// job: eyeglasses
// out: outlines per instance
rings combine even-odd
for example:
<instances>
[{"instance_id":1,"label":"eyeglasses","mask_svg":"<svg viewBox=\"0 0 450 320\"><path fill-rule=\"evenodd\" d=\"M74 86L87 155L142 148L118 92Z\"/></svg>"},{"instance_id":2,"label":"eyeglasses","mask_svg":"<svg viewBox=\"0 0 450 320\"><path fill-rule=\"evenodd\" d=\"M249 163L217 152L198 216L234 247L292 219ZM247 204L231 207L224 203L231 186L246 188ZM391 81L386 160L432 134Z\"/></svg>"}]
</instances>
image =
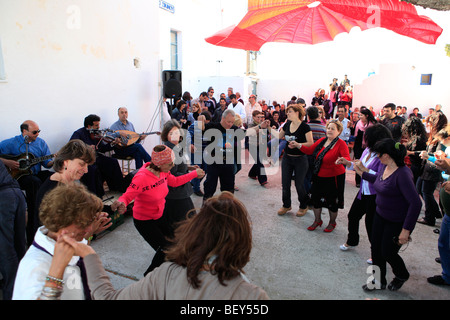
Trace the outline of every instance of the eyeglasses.
<instances>
[{"instance_id":1,"label":"eyeglasses","mask_svg":"<svg viewBox=\"0 0 450 320\"><path fill-rule=\"evenodd\" d=\"M35 135L41 132L41 130L38 130L34 131L29 131L34 135Z\"/></svg>"}]
</instances>

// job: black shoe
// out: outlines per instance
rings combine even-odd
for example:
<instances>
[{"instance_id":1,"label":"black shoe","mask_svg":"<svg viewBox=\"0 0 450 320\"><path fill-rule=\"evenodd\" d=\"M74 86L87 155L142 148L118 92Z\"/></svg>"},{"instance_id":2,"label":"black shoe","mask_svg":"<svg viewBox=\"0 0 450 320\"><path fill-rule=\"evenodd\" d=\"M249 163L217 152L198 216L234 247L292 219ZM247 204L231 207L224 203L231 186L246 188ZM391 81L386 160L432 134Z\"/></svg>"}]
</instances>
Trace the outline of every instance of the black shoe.
<instances>
[{"instance_id":1,"label":"black shoe","mask_svg":"<svg viewBox=\"0 0 450 320\"><path fill-rule=\"evenodd\" d=\"M428 221L424 218L417 220L417 223L424 224L430 226L435 226L435 222L430 222Z\"/></svg>"},{"instance_id":2,"label":"black shoe","mask_svg":"<svg viewBox=\"0 0 450 320\"><path fill-rule=\"evenodd\" d=\"M204 193L203 192L199 190L200 191L195 191L194 194L200 197L203 197L204 195Z\"/></svg>"},{"instance_id":3,"label":"black shoe","mask_svg":"<svg viewBox=\"0 0 450 320\"><path fill-rule=\"evenodd\" d=\"M443 285L450 286L450 283L445 282L445 281L441 275L437 275L432 277L427 278L427 281L432 284L437 285Z\"/></svg>"},{"instance_id":4,"label":"black shoe","mask_svg":"<svg viewBox=\"0 0 450 320\"><path fill-rule=\"evenodd\" d=\"M407 280L403 280L396 277L395 277L389 285L388 284L388 289L391 291L396 291L400 289Z\"/></svg>"},{"instance_id":5,"label":"black shoe","mask_svg":"<svg viewBox=\"0 0 450 320\"><path fill-rule=\"evenodd\" d=\"M436 257L438 258L435 258L435 261L440 264L441 264L441 260L440 257Z\"/></svg>"},{"instance_id":6,"label":"black shoe","mask_svg":"<svg viewBox=\"0 0 450 320\"><path fill-rule=\"evenodd\" d=\"M432 231L435 233L436 234L440 234L440 229L436 229Z\"/></svg>"},{"instance_id":7,"label":"black shoe","mask_svg":"<svg viewBox=\"0 0 450 320\"><path fill-rule=\"evenodd\" d=\"M372 282L372 286L371 284L370 288L368 284L364 284L362 287L363 290L367 292L370 292L376 290L385 290L386 288L386 284L378 284L378 287L376 284Z\"/></svg>"}]
</instances>

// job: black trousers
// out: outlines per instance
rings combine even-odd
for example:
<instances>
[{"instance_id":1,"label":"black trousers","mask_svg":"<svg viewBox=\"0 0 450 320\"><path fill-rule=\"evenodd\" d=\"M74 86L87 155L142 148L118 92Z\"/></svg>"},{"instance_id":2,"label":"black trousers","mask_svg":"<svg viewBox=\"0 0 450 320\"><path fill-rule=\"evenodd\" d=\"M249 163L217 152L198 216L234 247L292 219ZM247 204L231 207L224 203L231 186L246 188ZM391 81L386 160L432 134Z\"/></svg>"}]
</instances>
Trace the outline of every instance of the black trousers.
<instances>
[{"instance_id":1,"label":"black trousers","mask_svg":"<svg viewBox=\"0 0 450 320\"><path fill-rule=\"evenodd\" d=\"M220 179L220 191L228 191L234 194L235 174L235 164L207 164L207 172L206 179L204 183L204 200L213 197L216 190L217 189L217 185Z\"/></svg>"},{"instance_id":2,"label":"black trousers","mask_svg":"<svg viewBox=\"0 0 450 320\"><path fill-rule=\"evenodd\" d=\"M37 206L36 199L38 191L43 182L53 174L53 172L46 170L44 170L35 175L22 176L18 181L21 189L25 191L26 195L27 211L27 224L26 228L27 244L29 246L31 245L34 239L35 234L37 230L40 226L39 215L39 209Z\"/></svg>"},{"instance_id":3,"label":"black trousers","mask_svg":"<svg viewBox=\"0 0 450 320\"><path fill-rule=\"evenodd\" d=\"M95 164L88 166L88 172L80 180L88 189L90 191L95 194L100 198L104 196L105 192L103 186L103 182L106 181L110 190L122 192L125 192L127 187L125 183L121 169L117 159L112 158L104 156L99 154L97 156Z\"/></svg>"},{"instance_id":4,"label":"black trousers","mask_svg":"<svg viewBox=\"0 0 450 320\"><path fill-rule=\"evenodd\" d=\"M255 163L252 167L248 173L248 176L252 178L257 178L260 184L263 184L268 181L267 176L265 170L264 164L262 162L260 158L259 152L259 148L257 148L257 155L253 154L253 152L249 152L253 158L255 162Z\"/></svg>"},{"instance_id":5,"label":"black trousers","mask_svg":"<svg viewBox=\"0 0 450 320\"><path fill-rule=\"evenodd\" d=\"M295 172L295 185L297 193L299 203L299 207L303 209L307 207L308 197L304 185L304 181L306 174L308 170L308 158L304 155L297 157L288 156L286 153L283 156L281 166L282 174L281 172L282 180L282 200L284 208L290 208L292 203L291 202L291 191L292 177Z\"/></svg>"},{"instance_id":6,"label":"black trousers","mask_svg":"<svg viewBox=\"0 0 450 320\"><path fill-rule=\"evenodd\" d=\"M139 233L150 246L155 250L155 254L152 260L150 265L144 274L145 276L163 263L165 262L165 255L164 251L169 244L169 242L166 237L170 232L170 229L165 219L161 218L156 220L147 220L143 221L134 219L134 224Z\"/></svg>"},{"instance_id":7,"label":"black trousers","mask_svg":"<svg viewBox=\"0 0 450 320\"><path fill-rule=\"evenodd\" d=\"M169 232L166 236L170 238L174 237L174 233L180 222L184 221L188 216L188 214L195 214L195 211L190 211L195 209L194 203L190 197L182 199L166 199L165 207L164 210L163 215L160 219L164 219L168 226L168 232Z\"/></svg>"},{"instance_id":8,"label":"black trousers","mask_svg":"<svg viewBox=\"0 0 450 320\"><path fill-rule=\"evenodd\" d=\"M348 216L348 232L347 245L352 246L358 246L360 238L359 233L359 224L361 219L365 214L365 225L369 240L370 244L372 241L372 235L373 221L376 210L376 195L362 195L360 200L357 195L349 211Z\"/></svg>"},{"instance_id":9,"label":"black trousers","mask_svg":"<svg viewBox=\"0 0 450 320\"><path fill-rule=\"evenodd\" d=\"M403 260L399 254L400 246L394 242L394 238L399 236L402 230L403 222L392 222L385 219L376 213L373 221L372 238L372 254L373 264L379 267L380 271L379 280L381 284L387 284L386 276L387 268L387 262L391 266L394 276L406 281L410 275Z\"/></svg>"}]
</instances>

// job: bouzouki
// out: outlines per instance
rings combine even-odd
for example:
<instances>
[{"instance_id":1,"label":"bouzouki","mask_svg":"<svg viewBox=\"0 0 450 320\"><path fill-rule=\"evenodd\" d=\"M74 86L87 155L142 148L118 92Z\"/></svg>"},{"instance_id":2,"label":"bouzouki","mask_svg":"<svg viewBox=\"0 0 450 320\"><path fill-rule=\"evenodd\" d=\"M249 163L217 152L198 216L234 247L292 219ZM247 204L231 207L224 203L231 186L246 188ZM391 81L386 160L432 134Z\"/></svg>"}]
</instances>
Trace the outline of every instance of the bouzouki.
<instances>
[{"instance_id":1,"label":"bouzouki","mask_svg":"<svg viewBox=\"0 0 450 320\"><path fill-rule=\"evenodd\" d=\"M26 153L17 156L5 155L0 155L0 158L4 158L4 159L17 161L19 164L19 168L13 169L6 167L13 178L17 180L26 175L32 175L31 167L41 162L54 158L57 154L54 154L37 158L31 153L28 153L28 159Z\"/></svg>"},{"instance_id":2,"label":"bouzouki","mask_svg":"<svg viewBox=\"0 0 450 320\"><path fill-rule=\"evenodd\" d=\"M159 135L162 133L157 131L153 132L143 133L140 134L135 132L124 130L119 130L114 132L114 133L118 133L121 135L118 137L120 141L121 142L115 145L121 147L126 147L131 145L137 142L140 138L142 136L154 135L155 134ZM114 138L110 136L108 140L113 140L109 142L114 142Z\"/></svg>"}]
</instances>

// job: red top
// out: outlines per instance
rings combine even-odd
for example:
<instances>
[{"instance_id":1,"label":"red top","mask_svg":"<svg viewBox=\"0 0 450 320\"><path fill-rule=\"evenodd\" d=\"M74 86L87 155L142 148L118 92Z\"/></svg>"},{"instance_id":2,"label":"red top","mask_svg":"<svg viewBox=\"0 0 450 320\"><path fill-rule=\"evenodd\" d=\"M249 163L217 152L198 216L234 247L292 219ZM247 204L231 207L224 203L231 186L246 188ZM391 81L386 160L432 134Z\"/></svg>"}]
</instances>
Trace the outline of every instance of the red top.
<instances>
[{"instance_id":1,"label":"red top","mask_svg":"<svg viewBox=\"0 0 450 320\"><path fill-rule=\"evenodd\" d=\"M319 177L333 177L338 176L345 173L346 169L344 165L336 165L335 163L338 158L342 157L351 162L348 146L342 139L339 139L333 148L326 153L322 162L320 170L318 174ZM325 137L320 139L315 143L312 146L308 147L302 145L301 150L304 153L308 155L312 155L315 149L323 140L328 138ZM322 153L325 148L323 148L318 152L317 156Z\"/></svg>"},{"instance_id":2,"label":"red top","mask_svg":"<svg viewBox=\"0 0 450 320\"><path fill-rule=\"evenodd\" d=\"M158 177L146 168L151 164L147 163L136 174L127 190L118 200L128 205L134 199L133 216L136 220L146 221L147 220L157 220L162 216L165 205L165 198L169 191L167 186L177 187L182 185L197 177L197 173L195 170L182 176L174 176L170 173L160 172L160 176Z\"/></svg>"}]
</instances>

